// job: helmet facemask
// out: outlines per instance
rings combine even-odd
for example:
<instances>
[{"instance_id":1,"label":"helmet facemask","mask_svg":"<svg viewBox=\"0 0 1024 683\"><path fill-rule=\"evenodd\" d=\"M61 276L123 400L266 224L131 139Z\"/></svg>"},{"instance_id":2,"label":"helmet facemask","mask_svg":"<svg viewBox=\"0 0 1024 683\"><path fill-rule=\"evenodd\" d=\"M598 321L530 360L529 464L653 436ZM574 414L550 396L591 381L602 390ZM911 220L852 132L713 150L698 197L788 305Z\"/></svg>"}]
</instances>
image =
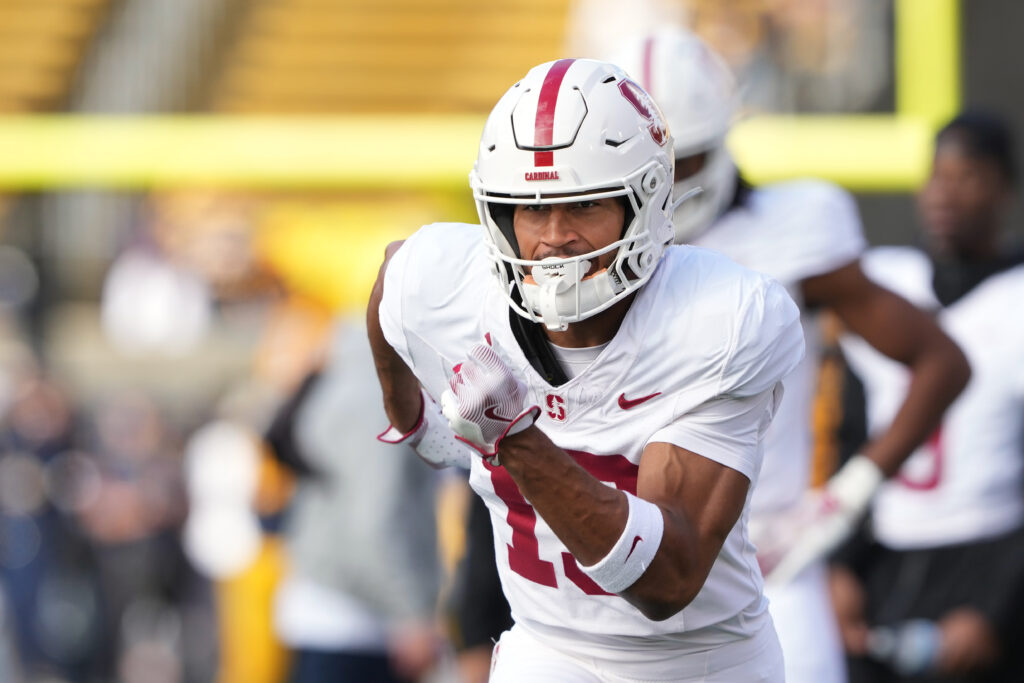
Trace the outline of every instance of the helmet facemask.
<instances>
[{"instance_id":1,"label":"helmet facemask","mask_svg":"<svg viewBox=\"0 0 1024 683\"><path fill-rule=\"evenodd\" d=\"M549 64L535 68L496 105L481 142L481 155L470 177L478 212L488 234L488 253L494 264L494 273L511 308L522 317L545 324L549 330L564 330L570 324L589 318L625 299L649 280L673 235L671 219L672 170L671 141L666 130L656 131L652 127L661 124L660 114L649 98L638 111L634 84L619 86L626 76L615 66L588 60L564 60L575 62L561 88L575 91L568 95L570 108L578 98L583 106L569 112L567 144L551 145L554 163L543 182L533 182L538 152L548 148L521 144L531 131L516 130L515 107L537 107L530 97L553 66ZM514 205L560 204L620 196L625 204L625 223L620 239L583 255L532 260L522 258L514 229ZM599 257L614 252L611 264L598 270ZM511 166L502 181L494 176ZM603 108L612 112L602 117Z\"/></svg>"}]
</instances>

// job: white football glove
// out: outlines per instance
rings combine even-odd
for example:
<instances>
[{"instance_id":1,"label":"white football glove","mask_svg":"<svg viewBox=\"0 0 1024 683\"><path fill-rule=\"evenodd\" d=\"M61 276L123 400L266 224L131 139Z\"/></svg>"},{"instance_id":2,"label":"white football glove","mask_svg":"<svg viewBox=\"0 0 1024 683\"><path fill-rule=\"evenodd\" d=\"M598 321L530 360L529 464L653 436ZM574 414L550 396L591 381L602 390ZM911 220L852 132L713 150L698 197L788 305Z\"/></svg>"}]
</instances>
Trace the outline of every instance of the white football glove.
<instances>
[{"instance_id":1,"label":"white football glove","mask_svg":"<svg viewBox=\"0 0 1024 683\"><path fill-rule=\"evenodd\" d=\"M777 543L766 542L764 558L759 547L758 556L767 583L779 585L789 582L808 566L828 555L852 534L885 476L871 460L862 455L854 455L827 483L823 490L809 493L796 511L788 519L787 529L776 528Z\"/></svg>"},{"instance_id":2,"label":"white football glove","mask_svg":"<svg viewBox=\"0 0 1024 683\"><path fill-rule=\"evenodd\" d=\"M493 465L498 465L497 451L501 440L508 435L520 432L532 425L540 413L538 405L526 406L527 392L525 384L515 376L493 348L485 345L477 345L470 351L469 356L457 369L441 399L441 408L457 438L473 447Z\"/></svg>"},{"instance_id":3,"label":"white football glove","mask_svg":"<svg viewBox=\"0 0 1024 683\"><path fill-rule=\"evenodd\" d=\"M466 469L470 467L470 453L463 442L458 440L441 413L439 408L429 395L421 390L422 404L420 418L414 427L407 433L403 433L392 425L376 438L382 442L392 444L402 444L412 447L423 460L435 467L459 466Z\"/></svg>"}]
</instances>

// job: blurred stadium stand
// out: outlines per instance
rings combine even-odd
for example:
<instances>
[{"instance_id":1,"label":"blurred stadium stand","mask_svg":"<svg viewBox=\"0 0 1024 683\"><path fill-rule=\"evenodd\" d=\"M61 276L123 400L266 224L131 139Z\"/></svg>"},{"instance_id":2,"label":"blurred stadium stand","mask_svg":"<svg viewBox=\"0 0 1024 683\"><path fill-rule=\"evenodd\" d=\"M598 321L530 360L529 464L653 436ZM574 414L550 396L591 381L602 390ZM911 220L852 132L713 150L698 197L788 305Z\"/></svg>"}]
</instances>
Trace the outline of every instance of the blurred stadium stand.
<instances>
[{"instance_id":1,"label":"blurred stadium stand","mask_svg":"<svg viewBox=\"0 0 1024 683\"><path fill-rule=\"evenodd\" d=\"M112 0L48 0L44 2L29 0L4 0L0 5L0 113L11 113L52 111L65 106L68 94L84 56L107 17Z\"/></svg>"},{"instance_id":2,"label":"blurred stadium stand","mask_svg":"<svg viewBox=\"0 0 1024 683\"><path fill-rule=\"evenodd\" d=\"M216 111L275 114L477 112L486 113L504 90L504 84L514 82L528 66L558 55L564 39L567 0L500 0L484 3L467 0L269 0L253 3L240 21L236 43L229 52L213 96L213 107Z\"/></svg>"}]
</instances>

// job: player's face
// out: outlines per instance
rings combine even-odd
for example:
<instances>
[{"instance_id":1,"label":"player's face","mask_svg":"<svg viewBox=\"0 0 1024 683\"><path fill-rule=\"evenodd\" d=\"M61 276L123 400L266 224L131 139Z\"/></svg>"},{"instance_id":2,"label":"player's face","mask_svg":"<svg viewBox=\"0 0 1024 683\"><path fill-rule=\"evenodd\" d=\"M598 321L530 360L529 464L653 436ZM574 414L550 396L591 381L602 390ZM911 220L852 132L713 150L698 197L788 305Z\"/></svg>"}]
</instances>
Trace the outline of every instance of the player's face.
<instances>
[{"instance_id":1,"label":"player's face","mask_svg":"<svg viewBox=\"0 0 1024 683\"><path fill-rule=\"evenodd\" d=\"M625 208L620 198L591 199L556 204L516 205L514 215L514 229L522 258L529 260L540 260L550 257L564 258L582 255L607 246L621 238L624 226ZM599 256L598 268L592 268L591 272L609 265L614 259L615 251Z\"/></svg>"},{"instance_id":2,"label":"player's face","mask_svg":"<svg viewBox=\"0 0 1024 683\"><path fill-rule=\"evenodd\" d=\"M940 143L936 150L931 175L918 196L918 206L929 242L935 253L949 255L968 255L976 252L979 246L991 244L998 226L1001 213L1008 199L1007 185L997 166L988 159L970 156L955 137Z\"/></svg>"}]
</instances>

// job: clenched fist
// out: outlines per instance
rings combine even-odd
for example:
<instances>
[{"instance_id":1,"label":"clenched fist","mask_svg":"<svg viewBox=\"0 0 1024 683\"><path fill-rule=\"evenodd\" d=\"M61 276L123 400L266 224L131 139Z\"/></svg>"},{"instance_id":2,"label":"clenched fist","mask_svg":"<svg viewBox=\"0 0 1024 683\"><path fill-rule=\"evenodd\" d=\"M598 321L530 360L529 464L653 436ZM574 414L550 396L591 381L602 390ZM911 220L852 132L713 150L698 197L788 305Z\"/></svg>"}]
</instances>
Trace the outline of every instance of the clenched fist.
<instances>
[{"instance_id":1,"label":"clenched fist","mask_svg":"<svg viewBox=\"0 0 1024 683\"><path fill-rule=\"evenodd\" d=\"M527 406L527 389L492 348L482 344L474 347L465 361L459 365L441 399L442 410L457 438L467 443L496 466L498 446L504 437L524 430L533 424L540 412L536 405Z\"/></svg>"}]
</instances>

